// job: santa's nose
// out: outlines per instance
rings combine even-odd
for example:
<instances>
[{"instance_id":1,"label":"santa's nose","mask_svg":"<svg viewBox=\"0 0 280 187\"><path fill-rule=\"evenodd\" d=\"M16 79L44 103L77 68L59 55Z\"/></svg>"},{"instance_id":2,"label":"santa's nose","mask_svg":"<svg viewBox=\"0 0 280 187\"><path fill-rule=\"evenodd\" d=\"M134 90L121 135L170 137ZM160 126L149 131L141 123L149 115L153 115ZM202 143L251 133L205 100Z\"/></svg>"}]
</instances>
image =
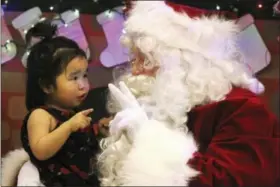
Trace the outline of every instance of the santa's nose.
<instances>
[{"instance_id":1,"label":"santa's nose","mask_svg":"<svg viewBox=\"0 0 280 187\"><path fill-rule=\"evenodd\" d=\"M142 73L143 73L144 70L142 66L141 66L137 63L132 63L131 70L133 75L138 75Z\"/></svg>"},{"instance_id":2,"label":"santa's nose","mask_svg":"<svg viewBox=\"0 0 280 187\"><path fill-rule=\"evenodd\" d=\"M143 73L143 72L140 71L136 69L134 70L132 70L132 74L135 75L139 75Z\"/></svg>"}]
</instances>

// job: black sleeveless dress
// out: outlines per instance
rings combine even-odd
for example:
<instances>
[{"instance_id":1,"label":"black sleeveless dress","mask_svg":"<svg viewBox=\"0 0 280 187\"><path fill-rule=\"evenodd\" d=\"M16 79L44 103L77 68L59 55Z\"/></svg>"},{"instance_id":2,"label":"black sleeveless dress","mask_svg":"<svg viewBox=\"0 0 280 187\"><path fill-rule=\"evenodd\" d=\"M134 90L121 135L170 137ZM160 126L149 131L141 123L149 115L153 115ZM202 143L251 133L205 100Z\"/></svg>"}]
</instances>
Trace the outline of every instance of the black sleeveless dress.
<instances>
[{"instance_id":1,"label":"black sleeveless dress","mask_svg":"<svg viewBox=\"0 0 280 187\"><path fill-rule=\"evenodd\" d=\"M99 151L99 147L98 142L95 136L93 126L90 127L82 131L72 133L61 149L51 158L47 160L43 161L38 160L33 154L29 145L28 135L27 128L27 122L31 112L28 113L24 120L21 131L21 139L23 147L29 155L32 163L38 168L40 174L40 178L42 183L47 186L89 186L93 187L99 185L96 168L96 156ZM64 122L71 118L75 114L66 113L61 111L57 109L45 107L41 107L52 115L58 122L56 129Z\"/></svg>"}]
</instances>

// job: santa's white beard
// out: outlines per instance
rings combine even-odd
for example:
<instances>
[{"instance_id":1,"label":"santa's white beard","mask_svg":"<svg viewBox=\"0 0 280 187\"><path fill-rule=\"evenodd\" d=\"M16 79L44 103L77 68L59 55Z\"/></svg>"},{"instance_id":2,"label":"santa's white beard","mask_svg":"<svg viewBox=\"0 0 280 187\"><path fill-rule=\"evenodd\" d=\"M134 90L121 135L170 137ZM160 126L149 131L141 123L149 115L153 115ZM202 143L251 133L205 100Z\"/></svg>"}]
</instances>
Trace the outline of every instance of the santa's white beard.
<instances>
[{"instance_id":1,"label":"santa's white beard","mask_svg":"<svg viewBox=\"0 0 280 187\"><path fill-rule=\"evenodd\" d=\"M185 84L186 71L181 67L174 66L167 69L160 69L155 76L156 77L145 75L132 75L131 73L127 73L121 76L115 81L117 87L120 81L126 82L125 83L141 105L149 115L153 119L170 122L171 119L175 126L184 125L186 121L186 114L192 107L198 103L201 103L201 100L197 101L196 99L194 103L189 103L189 94L187 86L186 82ZM112 113L116 113L120 111L119 105L114 100L109 94L107 105L108 110Z\"/></svg>"},{"instance_id":2,"label":"santa's white beard","mask_svg":"<svg viewBox=\"0 0 280 187\"><path fill-rule=\"evenodd\" d=\"M119 77L114 80L115 85L118 86L119 81L123 81L127 86L135 97L138 98L144 96L150 95L151 91L155 81L155 78L151 76L143 75L132 75L131 73L127 73ZM109 93L108 98L107 105L107 109L108 109L110 113L116 113L120 111L119 105L118 104Z\"/></svg>"},{"instance_id":3,"label":"santa's white beard","mask_svg":"<svg viewBox=\"0 0 280 187\"><path fill-rule=\"evenodd\" d=\"M186 115L187 107L185 107L187 102L187 90L185 89L185 85L182 78L185 74L182 69L176 72L174 67L168 71L161 71L157 73L156 78L149 76L142 75L138 76L134 76L130 74L126 74L121 77L115 82L124 81L129 88L136 97L151 119L167 122L168 126L181 126L184 132L187 130L185 124L187 119ZM127 182L124 176L128 170L131 171L131 169L125 169L127 166L133 164L131 163L127 164L128 160L127 156L130 155L133 145L131 145L124 135L119 139L119 137L111 136L101 141L101 146L103 150L99 157L99 169L102 176L101 181L104 186L112 185L137 184L142 184L140 183L131 183ZM108 101L108 110L115 113L119 111L119 107L112 97L109 96ZM144 184L160 184L157 182L153 183L149 182ZM192 108L188 106L189 109Z\"/></svg>"},{"instance_id":4,"label":"santa's white beard","mask_svg":"<svg viewBox=\"0 0 280 187\"><path fill-rule=\"evenodd\" d=\"M208 103L208 102L221 100L232 88L230 80L225 79L224 76L213 68L214 73L206 71L200 73L202 76L198 76L198 71L191 72L179 64L160 69L155 76L139 75L133 75L130 73L123 75L114 81L117 87L120 81L124 82L135 96L138 101L148 114L150 118L167 122L173 127L178 127L180 126L185 127L187 113L195 106ZM108 103L108 109L113 113L120 112L120 107L109 94ZM215 82L215 77L219 81ZM214 81L210 80L210 76ZM210 75L215 74L217 75Z\"/></svg>"},{"instance_id":5,"label":"santa's white beard","mask_svg":"<svg viewBox=\"0 0 280 187\"><path fill-rule=\"evenodd\" d=\"M178 154L178 159L173 156L165 153L166 157L161 157L162 161L167 160L169 163L170 157L174 157L175 160L179 160L177 163L178 171L165 170L169 172L162 173L162 176L167 175L174 176L173 172L182 172L179 176L184 176L184 174L191 176L195 176L197 173L185 165L185 164L189 157L195 150L194 140L193 142L191 135L187 135L187 128L185 124L187 121L187 113L196 103L189 102L189 94L185 81L186 72L180 67L174 67L167 70L161 70L157 73L156 78L142 75L140 76L133 76L129 74L124 75L117 80L117 82L121 80L124 81L137 98L139 102L145 110L151 119L154 119L162 122L166 122L166 127L175 129L169 132L163 129L163 132L168 132L165 134L157 135L158 138L154 140L155 146L159 148L158 152L165 152L165 150L157 146L158 142L166 139L166 135L170 138L174 135L173 142L170 142L175 151L182 148L174 146L173 144L182 145L184 141L188 141L191 147L186 154L189 155L184 158ZM146 152L141 156L138 149L145 150L145 146L141 147L141 142L136 145L131 145L124 135L119 139L119 137L111 136L101 141L101 146L103 150L99 157L99 170L102 176L101 178L101 182L103 186L139 185L143 184L150 185L160 185L167 181L160 178L147 179L154 173L159 171L149 171L152 173L145 172L145 168L139 168L132 155L137 155L143 157L146 153L150 159L155 159L156 155L151 153ZM111 112L119 112L119 107L113 99L109 96L108 107ZM130 172L134 171L135 166L138 171L141 170L140 176L146 178L146 183L139 178L139 173L131 173L130 178L125 177ZM183 139L176 139L176 133L182 132L185 135ZM144 142L143 138L149 138L145 135L144 137L140 132L138 140L142 141ZM178 185L178 183L174 183L172 177L170 177L169 185ZM151 134L156 133L154 129L147 129ZM150 161L146 160L144 162L149 165ZM180 184L185 182L183 177ZM167 147L165 148L169 150L173 148ZM135 146L137 146L137 150L134 151ZM159 178L160 173L156 174Z\"/></svg>"}]
</instances>

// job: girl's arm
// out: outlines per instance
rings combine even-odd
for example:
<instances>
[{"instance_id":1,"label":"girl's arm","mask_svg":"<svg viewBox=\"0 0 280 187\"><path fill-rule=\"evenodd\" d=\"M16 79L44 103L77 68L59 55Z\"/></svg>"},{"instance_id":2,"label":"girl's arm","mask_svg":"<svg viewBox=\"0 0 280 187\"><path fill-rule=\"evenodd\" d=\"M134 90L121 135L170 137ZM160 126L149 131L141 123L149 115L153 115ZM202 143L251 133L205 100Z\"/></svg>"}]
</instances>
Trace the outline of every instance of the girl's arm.
<instances>
[{"instance_id":1,"label":"girl's arm","mask_svg":"<svg viewBox=\"0 0 280 187\"><path fill-rule=\"evenodd\" d=\"M46 160L50 158L58 152L64 144L70 135L71 133L71 126L70 126L67 121L62 124L58 128L51 132L51 127L55 122L53 118L49 113L42 109L35 109L31 114L29 118L27 126L28 126L28 134L30 146L33 153L36 158L40 160Z\"/></svg>"}]
</instances>

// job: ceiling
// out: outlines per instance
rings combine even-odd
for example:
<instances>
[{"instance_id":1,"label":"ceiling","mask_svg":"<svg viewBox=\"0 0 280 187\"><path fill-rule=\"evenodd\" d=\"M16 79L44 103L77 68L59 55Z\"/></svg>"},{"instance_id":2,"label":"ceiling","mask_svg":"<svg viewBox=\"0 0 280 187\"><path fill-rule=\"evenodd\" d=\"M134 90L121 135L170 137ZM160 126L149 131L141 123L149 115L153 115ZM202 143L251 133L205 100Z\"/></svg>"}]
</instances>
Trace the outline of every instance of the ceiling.
<instances>
[{"instance_id":1,"label":"ceiling","mask_svg":"<svg viewBox=\"0 0 280 187\"><path fill-rule=\"evenodd\" d=\"M74 8L79 9L81 13L92 14L98 14L108 9L111 9L117 6L122 5L124 0L40 0L2 0L1 4L5 11L24 11L36 6L40 7L43 12L49 12L52 5L55 12L62 12L69 9ZM173 2L210 10L215 10L217 5L221 6L221 10L226 10L233 11L234 8L238 9L239 17L247 13L251 13L256 19L279 19L279 17L273 16L273 11L272 7L276 2L276 0L168 0ZM262 8L258 8L258 3L262 3ZM7 1L7 5L5 5L5 1Z\"/></svg>"}]
</instances>

